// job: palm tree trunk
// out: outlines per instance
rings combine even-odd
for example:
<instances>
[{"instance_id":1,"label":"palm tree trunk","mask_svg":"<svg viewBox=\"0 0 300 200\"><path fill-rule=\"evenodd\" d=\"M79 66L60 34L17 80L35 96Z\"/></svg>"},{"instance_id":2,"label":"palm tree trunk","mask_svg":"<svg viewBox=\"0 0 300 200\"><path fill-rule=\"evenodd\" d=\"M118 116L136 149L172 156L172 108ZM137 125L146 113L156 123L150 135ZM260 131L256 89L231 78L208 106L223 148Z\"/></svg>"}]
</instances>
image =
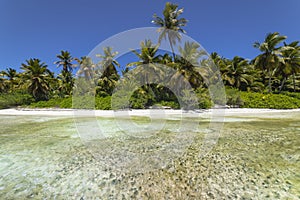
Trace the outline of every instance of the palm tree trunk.
<instances>
[{"instance_id":1,"label":"palm tree trunk","mask_svg":"<svg viewBox=\"0 0 300 200\"><path fill-rule=\"evenodd\" d=\"M295 77L295 73L293 73L293 82L294 92L296 92L296 88Z\"/></svg>"},{"instance_id":2,"label":"palm tree trunk","mask_svg":"<svg viewBox=\"0 0 300 200\"><path fill-rule=\"evenodd\" d=\"M168 35L168 37L170 45L171 48L174 61L175 63L175 55L173 45L171 41L170 35Z\"/></svg>"},{"instance_id":3,"label":"palm tree trunk","mask_svg":"<svg viewBox=\"0 0 300 200\"><path fill-rule=\"evenodd\" d=\"M285 76L281 84L279 91L280 94L284 86L286 79L286 78Z\"/></svg>"},{"instance_id":4,"label":"palm tree trunk","mask_svg":"<svg viewBox=\"0 0 300 200\"><path fill-rule=\"evenodd\" d=\"M270 68L268 68L269 80L268 86L269 84L268 88L269 86L269 93L273 92L272 91L271 84L271 72Z\"/></svg>"}]
</instances>

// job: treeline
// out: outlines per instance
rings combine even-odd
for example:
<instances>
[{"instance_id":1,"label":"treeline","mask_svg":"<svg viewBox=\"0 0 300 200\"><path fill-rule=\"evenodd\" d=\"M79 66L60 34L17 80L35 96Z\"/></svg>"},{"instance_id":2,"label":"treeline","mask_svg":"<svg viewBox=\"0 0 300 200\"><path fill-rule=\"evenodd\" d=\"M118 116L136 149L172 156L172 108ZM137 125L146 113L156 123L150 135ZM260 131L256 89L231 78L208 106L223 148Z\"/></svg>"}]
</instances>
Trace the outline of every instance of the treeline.
<instances>
[{"instance_id":1,"label":"treeline","mask_svg":"<svg viewBox=\"0 0 300 200\"><path fill-rule=\"evenodd\" d=\"M204 61L200 59L203 53L198 44L191 42L185 42L179 49L179 55L174 54L174 46L180 41L181 33L185 33L183 27L187 24L187 20L180 17L183 12L176 4L166 3L162 18L154 14L152 22L159 27L160 35L158 44L153 44L151 40L142 41L139 51L133 51L137 59L125 66L121 66L115 58L117 54L110 46L103 49L103 55L97 55L102 61L94 64L90 57L73 58L69 51L61 51L55 63L61 70L57 76L49 70L48 65L38 59L30 59L21 64L21 73L12 68L8 68L0 73L0 108L33 103L32 106L45 107L72 107L71 99L74 85L79 76L88 80L92 78L95 82L96 108L103 109L110 109L110 98L121 77L125 76L134 70L139 73L146 74L150 68L157 76L165 76L157 66L157 62L177 72L170 79L175 81L180 77L184 77L189 83L193 92L197 96L200 108L208 108L217 102L212 102L205 79L209 79L203 71L199 70L199 66L205 65ZM238 56L231 59L225 58L213 52L210 57L218 68L227 91L227 104L240 107L289 108L300 108L299 96L300 86L300 47L298 41L286 43L287 37L276 32L267 34L264 41L252 44L261 52L251 61ZM130 99L129 108L146 108L152 106L168 106L174 108L180 108L180 103L176 95L170 89L159 84L148 83L135 90ZM172 52L161 54L159 50L160 42L165 39L169 42ZM148 69L140 68L141 72L137 70L139 66L147 65Z\"/></svg>"}]
</instances>

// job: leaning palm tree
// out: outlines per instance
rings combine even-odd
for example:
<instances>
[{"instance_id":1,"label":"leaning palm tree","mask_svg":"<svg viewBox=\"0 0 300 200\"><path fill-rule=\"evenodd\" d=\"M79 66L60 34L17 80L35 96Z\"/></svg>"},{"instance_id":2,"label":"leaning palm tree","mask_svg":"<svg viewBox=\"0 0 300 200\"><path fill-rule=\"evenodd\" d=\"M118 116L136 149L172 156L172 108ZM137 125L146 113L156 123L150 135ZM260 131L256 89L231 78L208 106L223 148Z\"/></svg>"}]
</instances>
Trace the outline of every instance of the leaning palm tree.
<instances>
[{"instance_id":1,"label":"leaning palm tree","mask_svg":"<svg viewBox=\"0 0 300 200\"><path fill-rule=\"evenodd\" d=\"M52 79L52 74L45 63L40 63L42 62L38 59L29 59L31 60L26 60L26 64L23 63L21 69L25 70L24 71L23 76L25 80L27 80L28 84L27 88L30 93L37 101L42 100L46 100L48 99L49 89L50 91L49 84L51 77Z\"/></svg>"},{"instance_id":2,"label":"leaning palm tree","mask_svg":"<svg viewBox=\"0 0 300 200\"><path fill-rule=\"evenodd\" d=\"M178 10L178 5L167 2L163 11L163 18L159 17L155 14L153 16L153 21L151 22L160 27L158 30L160 33L159 39L159 43L161 43L162 39L168 39L172 51L173 57L174 61L175 60L174 45L176 45L176 42L181 40L181 34L179 33L186 33L184 29L182 27L186 25L187 21L185 18L179 18L179 17L183 12L183 8L179 9Z\"/></svg>"},{"instance_id":3,"label":"leaning palm tree","mask_svg":"<svg viewBox=\"0 0 300 200\"><path fill-rule=\"evenodd\" d=\"M256 67L263 69L261 70L267 71L269 92L272 92L272 89L271 82L274 71L278 66L281 61L282 57L281 56L280 47L277 47L278 45L279 44L287 38L286 36L282 36L277 32L273 32L275 33L268 33L264 41L265 42L259 43L260 42L255 42L253 46L261 51L262 53L255 58L254 63Z\"/></svg>"}]
</instances>

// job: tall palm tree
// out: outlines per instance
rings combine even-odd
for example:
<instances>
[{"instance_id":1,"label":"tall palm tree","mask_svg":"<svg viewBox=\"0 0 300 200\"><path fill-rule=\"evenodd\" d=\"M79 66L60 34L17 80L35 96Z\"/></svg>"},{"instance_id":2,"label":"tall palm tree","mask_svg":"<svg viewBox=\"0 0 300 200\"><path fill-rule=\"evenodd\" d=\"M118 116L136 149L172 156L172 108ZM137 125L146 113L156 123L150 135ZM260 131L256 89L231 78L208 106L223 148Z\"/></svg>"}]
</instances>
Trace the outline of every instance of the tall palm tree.
<instances>
[{"instance_id":1,"label":"tall palm tree","mask_svg":"<svg viewBox=\"0 0 300 200\"><path fill-rule=\"evenodd\" d=\"M254 62L255 66L267 71L269 92L272 92L272 89L271 82L274 71L278 66L281 61L281 56L280 47L276 47L287 38L286 36L282 36L277 32L273 32L275 33L268 33L264 41L265 42L259 43L260 42L255 42L253 46L261 51L263 53L256 57Z\"/></svg>"},{"instance_id":2,"label":"tall palm tree","mask_svg":"<svg viewBox=\"0 0 300 200\"><path fill-rule=\"evenodd\" d=\"M187 21L185 18L179 18L179 17L183 12L183 8L179 9L178 10L178 5L167 2L163 11L163 18L160 17L155 14L153 16L152 24L153 23L161 28L157 29L160 33L159 39L159 43L164 39L168 39L172 51L173 57L174 60L175 58L174 47L172 46L176 45L176 42L181 40L181 34L179 33L186 33L184 29L182 27L186 25Z\"/></svg>"},{"instance_id":3,"label":"tall palm tree","mask_svg":"<svg viewBox=\"0 0 300 200\"><path fill-rule=\"evenodd\" d=\"M99 54L95 56L102 58L98 65L100 66L100 78L98 82L97 91L98 94L99 92L101 96L111 95L115 87L117 82L120 77L118 73L117 67L121 67L117 60L115 60L115 56L119 53L118 52L114 52L112 51L112 47L104 47L103 50L103 55Z\"/></svg>"},{"instance_id":4,"label":"tall palm tree","mask_svg":"<svg viewBox=\"0 0 300 200\"><path fill-rule=\"evenodd\" d=\"M54 63L55 65L56 63L57 67L62 67L62 70L60 75L59 76L60 81L61 79L60 91L62 96L67 96L71 94L74 85L74 81L72 73L73 69L77 65L75 65L72 63L75 59L71 56L70 52L66 51L61 51L61 54L57 55L57 57L59 60Z\"/></svg>"},{"instance_id":5,"label":"tall palm tree","mask_svg":"<svg viewBox=\"0 0 300 200\"><path fill-rule=\"evenodd\" d=\"M76 66L72 63L75 59L71 56L70 52L66 51L63 51L62 49L61 53L56 56L59 60L54 63L55 65L56 63L57 67L61 67L63 68L62 70L66 72L72 72L74 67Z\"/></svg>"},{"instance_id":6,"label":"tall palm tree","mask_svg":"<svg viewBox=\"0 0 300 200\"><path fill-rule=\"evenodd\" d=\"M24 70L23 77L27 80L28 84L28 90L37 101L42 100L47 100L48 98L49 90L50 90L49 86L50 78L51 80L53 74L50 71L45 63L40 63L42 62L38 59L29 59L31 60L26 60L26 64L23 63L21 69L23 69Z\"/></svg>"}]
</instances>

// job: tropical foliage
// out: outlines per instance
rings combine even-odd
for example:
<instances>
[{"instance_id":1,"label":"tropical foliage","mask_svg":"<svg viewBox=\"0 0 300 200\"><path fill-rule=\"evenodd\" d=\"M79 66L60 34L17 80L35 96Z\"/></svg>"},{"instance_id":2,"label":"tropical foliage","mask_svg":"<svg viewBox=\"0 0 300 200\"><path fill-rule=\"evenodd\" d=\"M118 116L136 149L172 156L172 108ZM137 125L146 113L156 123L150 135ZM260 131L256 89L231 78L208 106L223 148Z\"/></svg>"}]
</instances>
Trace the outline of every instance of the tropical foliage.
<instances>
[{"instance_id":1,"label":"tropical foliage","mask_svg":"<svg viewBox=\"0 0 300 200\"><path fill-rule=\"evenodd\" d=\"M23 62L21 69L23 69L24 70L23 77L26 81L25 85L26 83L29 92L35 99L36 100L46 100L49 98L50 86L51 79L53 78L53 75L47 67L48 66L44 63L40 63L42 62L38 59L31 59L26 61L25 65Z\"/></svg>"},{"instance_id":2,"label":"tropical foliage","mask_svg":"<svg viewBox=\"0 0 300 200\"><path fill-rule=\"evenodd\" d=\"M175 60L174 45L176 45L176 42L181 40L181 36L180 33L186 33L184 29L181 27L186 26L187 20L184 18L179 18L179 17L183 12L183 8L179 9L178 10L178 5L167 2L163 11L163 18L160 17L155 14L153 15L153 19L152 23L160 27L158 30L161 33L159 39L159 43L163 39L168 39L170 46L172 50L173 57Z\"/></svg>"},{"instance_id":3,"label":"tropical foliage","mask_svg":"<svg viewBox=\"0 0 300 200\"><path fill-rule=\"evenodd\" d=\"M72 72L75 67L75 65L71 63L75 60L71 55L70 52L66 51L61 51L61 54L57 55L57 57L59 60L54 63L58 66L56 67L62 67L61 74L58 75L59 89L59 96L63 97L67 97L72 94L72 90L74 85L74 81Z\"/></svg>"},{"instance_id":4,"label":"tropical foliage","mask_svg":"<svg viewBox=\"0 0 300 200\"><path fill-rule=\"evenodd\" d=\"M255 65L256 66L263 70L265 76L263 76L268 78L268 91L271 92L272 90L272 83L271 83L274 73L277 69L280 63L284 62L282 55L281 47L277 46L288 37L284 36L281 36L278 32L273 32L275 33L268 33L263 43L256 42L252 45L263 53L259 55L254 59Z\"/></svg>"}]
</instances>

